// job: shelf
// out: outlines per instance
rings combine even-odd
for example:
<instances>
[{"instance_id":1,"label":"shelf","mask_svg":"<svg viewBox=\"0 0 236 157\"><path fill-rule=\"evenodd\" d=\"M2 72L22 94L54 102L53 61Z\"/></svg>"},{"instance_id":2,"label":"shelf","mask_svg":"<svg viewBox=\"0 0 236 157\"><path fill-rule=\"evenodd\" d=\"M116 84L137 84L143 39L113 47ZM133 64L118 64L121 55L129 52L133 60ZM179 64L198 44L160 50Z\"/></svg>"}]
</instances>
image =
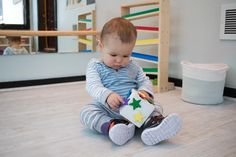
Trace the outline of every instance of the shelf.
<instances>
[{"instance_id":1,"label":"shelf","mask_svg":"<svg viewBox=\"0 0 236 157\"><path fill-rule=\"evenodd\" d=\"M93 21L90 19L79 19L79 21L77 22L82 23L91 23Z\"/></svg>"},{"instance_id":2,"label":"shelf","mask_svg":"<svg viewBox=\"0 0 236 157\"><path fill-rule=\"evenodd\" d=\"M159 12L159 8L153 8L155 9L151 9L147 10L134 13L126 14L128 15L123 15L122 18L129 19L129 18L138 16L143 15L154 13L155 13Z\"/></svg>"},{"instance_id":3,"label":"shelf","mask_svg":"<svg viewBox=\"0 0 236 157\"><path fill-rule=\"evenodd\" d=\"M135 26L137 31L144 32L157 33L159 33L159 27L155 27L143 26Z\"/></svg>"},{"instance_id":4,"label":"shelf","mask_svg":"<svg viewBox=\"0 0 236 157\"><path fill-rule=\"evenodd\" d=\"M159 44L160 40L159 42L159 39L143 39L141 40L137 40L135 44L137 46L151 45L154 45Z\"/></svg>"},{"instance_id":5,"label":"shelf","mask_svg":"<svg viewBox=\"0 0 236 157\"><path fill-rule=\"evenodd\" d=\"M86 49L84 50L80 50L80 52L89 53L94 51Z\"/></svg>"},{"instance_id":6,"label":"shelf","mask_svg":"<svg viewBox=\"0 0 236 157\"><path fill-rule=\"evenodd\" d=\"M152 9L143 11L130 14L128 14L121 17L129 20L134 20L141 19L149 17L157 16L159 13L159 8L156 8Z\"/></svg>"},{"instance_id":7,"label":"shelf","mask_svg":"<svg viewBox=\"0 0 236 157\"><path fill-rule=\"evenodd\" d=\"M158 62L158 57L156 56L145 54L134 52L132 52L131 57L144 60L146 61L150 61L156 63Z\"/></svg>"},{"instance_id":8,"label":"shelf","mask_svg":"<svg viewBox=\"0 0 236 157\"><path fill-rule=\"evenodd\" d=\"M87 45L92 45L92 40L90 39L79 39L79 42Z\"/></svg>"},{"instance_id":9,"label":"shelf","mask_svg":"<svg viewBox=\"0 0 236 157\"><path fill-rule=\"evenodd\" d=\"M156 68L143 68L143 71L146 72L155 72L153 73L158 72L158 69Z\"/></svg>"},{"instance_id":10,"label":"shelf","mask_svg":"<svg viewBox=\"0 0 236 157\"><path fill-rule=\"evenodd\" d=\"M132 57L131 56L132 59L141 61L150 63L158 65L156 64L159 64L155 61L148 60L140 58Z\"/></svg>"},{"instance_id":11,"label":"shelf","mask_svg":"<svg viewBox=\"0 0 236 157\"><path fill-rule=\"evenodd\" d=\"M153 75L158 75L158 69L156 68L143 68L143 70L146 74Z\"/></svg>"},{"instance_id":12,"label":"shelf","mask_svg":"<svg viewBox=\"0 0 236 157\"><path fill-rule=\"evenodd\" d=\"M144 69L145 73L149 75L153 75L157 77L156 82L157 86L153 86L154 92L164 92L174 88L170 86L168 80L168 73L169 41L169 0L154 0L156 1L149 2L137 3L122 5L121 8L121 17L129 20L130 21L148 18L148 20L152 20L153 22L158 21L156 26L136 26L137 32L138 30L139 35L149 35L145 38L155 38L153 39L145 39L137 40L135 46L140 46L153 45L151 51L156 52L155 56L159 56L155 58L157 59L152 59L146 58L146 55L138 53L139 56L134 56L137 54L132 54L132 59L133 59L147 63L155 64L156 68L152 69ZM138 24L142 24L142 21L134 21ZM149 7L151 9L146 9ZM149 18L151 17L156 17L154 18Z\"/></svg>"},{"instance_id":13,"label":"shelf","mask_svg":"<svg viewBox=\"0 0 236 157\"><path fill-rule=\"evenodd\" d=\"M158 72L144 72L145 74L154 75L158 75Z\"/></svg>"},{"instance_id":14,"label":"shelf","mask_svg":"<svg viewBox=\"0 0 236 157\"><path fill-rule=\"evenodd\" d=\"M96 19L95 10L91 10L85 13L81 13L83 14L78 15L78 30L82 31L89 30L96 30ZM87 50L91 50L90 52L95 52L96 50L97 43L96 42L96 35L98 34L94 34L91 38L92 39L87 39L87 35L80 35L78 38L78 51L81 52ZM90 51L86 51L88 52Z\"/></svg>"},{"instance_id":15,"label":"shelf","mask_svg":"<svg viewBox=\"0 0 236 157\"><path fill-rule=\"evenodd\" d=\"M141 3L132 3L120 6L123 8L127 7L125 8L131 8L145 6L159 4L160 2L160 0L154 0L156 1L152 1Z\"/></svg>"}]
</instances>

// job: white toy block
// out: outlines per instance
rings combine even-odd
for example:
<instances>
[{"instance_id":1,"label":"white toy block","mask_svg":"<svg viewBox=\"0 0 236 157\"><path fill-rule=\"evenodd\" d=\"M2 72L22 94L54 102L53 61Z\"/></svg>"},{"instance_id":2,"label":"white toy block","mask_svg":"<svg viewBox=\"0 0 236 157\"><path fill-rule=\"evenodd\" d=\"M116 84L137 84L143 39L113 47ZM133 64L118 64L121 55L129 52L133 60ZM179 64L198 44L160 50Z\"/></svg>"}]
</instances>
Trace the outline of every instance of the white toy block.
<instances>
[{"instance_id":1,"label":"white toy block","mask_svg":"<svg viewBox=\"0 0 236 157\"><path fill-rule=\"evenodd\" d=\"M135 125L140 128L147 119L152 113L154 110L154 105L150 103L146 100L141 98L138 93L139 92L133 89L130 96L124 101L126 101L125 104L122 105L120 109L120 114L131 122Z\"/></svg>"}]
</instances>

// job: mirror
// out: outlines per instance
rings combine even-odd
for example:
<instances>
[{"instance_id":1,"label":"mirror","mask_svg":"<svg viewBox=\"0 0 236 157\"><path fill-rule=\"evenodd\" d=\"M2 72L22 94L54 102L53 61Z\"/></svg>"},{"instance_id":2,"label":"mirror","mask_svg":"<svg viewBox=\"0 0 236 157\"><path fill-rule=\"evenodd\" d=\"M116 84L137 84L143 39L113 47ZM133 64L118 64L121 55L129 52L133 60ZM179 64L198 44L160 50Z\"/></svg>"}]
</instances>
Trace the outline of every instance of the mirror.
<instances>
[{"instance_id":1,"label":"mirror","mask_svg":"<svg viewBox=\"0 0 236 157\"><path fill-rule=\"evenodd\" d=\"M30 51L29 50L30 47L31 49L30 38L35 37L46 37L44 36L50 37L54 36L63 37L67 36L65 37L75 36L76 38L80 37L79 39L80 43L85 44L79 47L83 48L82 49L76 52L94 52L96 49L96 37L99 33L98 31L88 30L89 31L84 30L80 31L34 31L26 30L28 31L22 30L24 31L14 30L0 30L0 36L4 37L3 38L3 40L8 40L8 41L11 46L6 48L3 53L3 55L7 55L24 54L37 54ZM11 51L7 49L9 49L10 48L17 48L20 50L19 51L23 48L24 52L20 52L16 53L10 52L5 53L5 50ZM88 40L90 45L88 45L92 48L91 50L87 50ZM87 36L91 37L92 39L90 42ZM85 39L81 37L85 37L86 35L86 39ZM37 52L40 53L46 53L44 52ZM8 36L5 38L6 34ZM94 48L93 50L93 46L94 44ZM59 53L61 52L56 52Z\"/></svg>"},{"instance_id":2,"label":"mirror","mask_svg":"<svg viewBox=\"0 0 236 157\"><path fill-rule=\"evenodd\" d=\"M51 31L68 32L82 30L90 31L91 30L96 30L95 21L95 0L84 0L76 1L72 0L62 1L50 0L46 1L37 0L39 1L19 0L12 0L12 1L6 0L0 0L0 6L3 10L5 5L1 5L6 1L13 3L14 1L16 6L17 5L26 1L29 2L30 22L30 30L37 31L42 31L47 30ZM83 52L90 52L94 50L94 45L96 48L96 36L83 36L81 34L79 39L77 35L70 35L48 36L44 35L36 36L38 35L32 36L33 35L28 36L26 35L20 34L21 47L24 47L29 53L27 54L35 54L60 53ZM11 41L7 34L4 35L0 33L0 54L3 54L4 49L8 46ZM41 1L46 3L44 4L51 10L47 10L45 14L46 16L38 11L37 12L38 8L42 7ZM46 24L46 29L39 28L39 23ZM52 20L48 18L52 14L56 14L56 19ZM41 17L45 17L46 21L42 22L39 22ZM84 14L81 18L82 20L80 25L79 23L79 15ZM53 43L53 38L56 38L56 45L50 44ZM51 23L52 21L57 22L56 25ZM49 27L50 24L55 27L49 28ZM0 10L0 18L1 16L1 9ZM0 27L0 32L3 31ZM53 9L52 5L56 8ZM58 9L61 12L57 12ZM18 53L21 54L26 54L24 53ZM42 15L44 16L37 16ZM81 41L78 40L81 39Z\"/></svg>"}]
</instances>

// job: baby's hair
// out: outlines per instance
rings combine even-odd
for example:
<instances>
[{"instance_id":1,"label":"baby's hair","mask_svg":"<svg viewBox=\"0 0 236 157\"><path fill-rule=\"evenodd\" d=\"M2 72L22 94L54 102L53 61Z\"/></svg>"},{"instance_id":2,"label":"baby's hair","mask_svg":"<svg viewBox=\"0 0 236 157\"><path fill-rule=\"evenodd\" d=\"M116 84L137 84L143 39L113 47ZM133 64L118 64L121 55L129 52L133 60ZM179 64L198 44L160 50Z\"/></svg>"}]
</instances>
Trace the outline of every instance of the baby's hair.
<instances>
[{"instance_id":1,"label":"baby's hair","mask_svg":"<svg viewBox=\"0 0 236 157\"><path fill-rule=\"evenodd\" d=\"M11 42L19 42L20 44L21 40L21 37L19 36L8 36L7 39Z\"/></svg>"},{"instance_id":2,"label":"baby's hair","mask_svg":"<svg viewBox=\"0 0 236 157\"><path fill-rule=\"evenodd\" d=\"M116 33L120 39L122 43L129 43L135 40L136 40L137 36L137 32L135 26L129 21L125 19L119 17L115 18L114 18L109 21L104 25L102 30L101 33L100 38L103 42L107 35L112 35L110 34Z\"/></svg>"}]
</instances>

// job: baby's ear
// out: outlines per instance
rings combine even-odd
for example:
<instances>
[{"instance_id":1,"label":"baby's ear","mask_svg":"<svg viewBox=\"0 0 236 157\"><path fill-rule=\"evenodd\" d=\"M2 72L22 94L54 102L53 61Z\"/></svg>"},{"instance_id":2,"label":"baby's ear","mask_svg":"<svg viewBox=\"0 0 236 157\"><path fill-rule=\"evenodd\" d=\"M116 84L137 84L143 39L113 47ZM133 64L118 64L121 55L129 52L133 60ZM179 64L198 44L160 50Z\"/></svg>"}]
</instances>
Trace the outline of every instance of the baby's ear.
<instances>
[{"instance_id":1,"label":"baby's ear","mask_svg":"<svg viewBox=\"0 0 236 157\"><path fill-rule=\"evenodd\" d=\"M97 40L97 45L99 48L103 48L103 44L102 44L101 40Z\"/></svg>"}]
</instances>

